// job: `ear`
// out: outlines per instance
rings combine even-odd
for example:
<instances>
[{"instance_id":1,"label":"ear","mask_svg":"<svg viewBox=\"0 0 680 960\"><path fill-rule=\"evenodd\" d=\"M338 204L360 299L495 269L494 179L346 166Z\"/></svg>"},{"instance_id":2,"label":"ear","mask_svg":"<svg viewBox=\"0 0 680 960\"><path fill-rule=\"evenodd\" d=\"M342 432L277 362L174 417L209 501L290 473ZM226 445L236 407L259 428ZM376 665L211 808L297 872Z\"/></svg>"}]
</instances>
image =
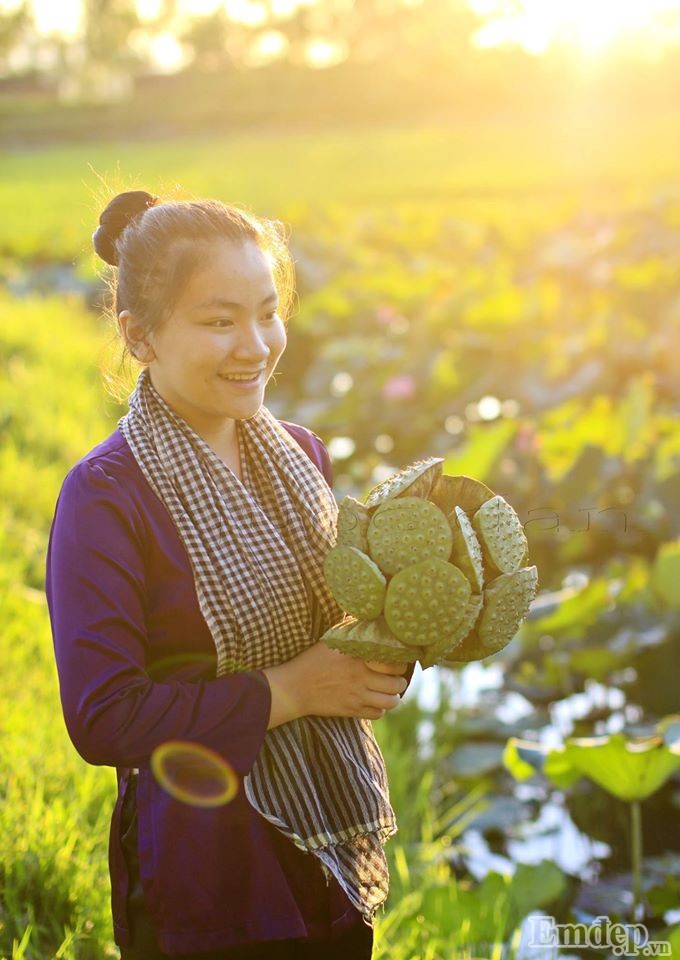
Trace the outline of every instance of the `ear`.
<instances>
[{"instance_id":1,"label":"ear","mask_svg":"<svg viewBox=\"0 0 680 960\"><path fill-rule=\"evenodd\" d=\"M139 325L129 310L122 310L118 316L118 322L120 331L123 338L128 345L133 356L142 362L149 363L156 357L152 347L144 337L140 335Z\"/></svg>"}]
</instances>

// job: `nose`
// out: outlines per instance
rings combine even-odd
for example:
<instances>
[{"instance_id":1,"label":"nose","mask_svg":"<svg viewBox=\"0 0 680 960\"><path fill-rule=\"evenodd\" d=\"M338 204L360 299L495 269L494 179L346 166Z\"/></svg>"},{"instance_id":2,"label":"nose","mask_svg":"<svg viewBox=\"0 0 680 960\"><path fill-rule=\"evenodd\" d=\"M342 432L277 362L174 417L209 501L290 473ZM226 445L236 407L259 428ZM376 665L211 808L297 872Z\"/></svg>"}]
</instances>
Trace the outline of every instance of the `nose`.
<instances>
[{"instance_id":1,"label":"nose","mask_svg":"<svg viewBox=\"0 0 680 960\"><path fill-rule=\"evenodd\" d=\"M271 351L266 339L258 328L256 323L239 325L237 342L233 352L236 357L243 359L251 363L263 363L267 361Z\"/></svg>"}]
</instances>

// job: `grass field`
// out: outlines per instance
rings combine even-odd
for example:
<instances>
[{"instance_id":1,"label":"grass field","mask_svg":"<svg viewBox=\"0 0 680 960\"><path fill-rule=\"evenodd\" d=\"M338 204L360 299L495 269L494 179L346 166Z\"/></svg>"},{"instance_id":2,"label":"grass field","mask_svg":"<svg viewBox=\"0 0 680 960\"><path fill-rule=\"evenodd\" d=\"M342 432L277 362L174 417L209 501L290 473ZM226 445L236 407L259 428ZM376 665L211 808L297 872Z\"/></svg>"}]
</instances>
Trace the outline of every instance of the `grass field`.
<instances>
[{"instance_id":1,"label":"grass field","mask_svg":"<svg viewBox=\"0 0 680 960\"><path fill-rule=\"evenodd\" d=\"M589 119L500 117L460 129L429 128L379 129L375 133L342 131L288 135L256 134L138 144L115 143L3 153L0 157L0 250L6 256L30 260L77 259L86 275L94 269L89 240L105 198L122 189L145 188L162 196L211 196L252 206L257 212L295 222L302 216L323 220L328 207L386 209L415 204L459 215L490 220L509 230L516 226L558 221L575 210L607 210L680 191L680 132L670 116L631 117L627 121L595 115Z\"/></svg>"}]
</instances>

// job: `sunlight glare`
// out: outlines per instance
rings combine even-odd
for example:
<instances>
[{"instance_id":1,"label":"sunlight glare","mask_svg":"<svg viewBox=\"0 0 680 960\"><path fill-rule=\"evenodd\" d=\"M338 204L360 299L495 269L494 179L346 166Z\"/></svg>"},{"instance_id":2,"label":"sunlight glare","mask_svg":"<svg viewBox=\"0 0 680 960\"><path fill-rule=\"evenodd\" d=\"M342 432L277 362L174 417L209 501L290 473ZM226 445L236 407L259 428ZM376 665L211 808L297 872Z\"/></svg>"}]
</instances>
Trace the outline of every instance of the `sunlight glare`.
<instances>
[{"instance_id":1,"label":"sunlight glare","mask_svg":"<svg viewBox=\"0 0 680 960\"><path fill-rule=\"evenodd\" d=\"M261 25L266 22L268 16L266 7L261 3L250 0L227 0L224 4L227 15L232 21L240 23L250 27L256 27Z\"/></svg>"},{"instance_id":2,"label":"sunlight glare","mask_svg":"<svg viewBox=\"0 0 680 960\"><path fill-rule=\"evenodd\" d=\"M150 39L148 47L150 56L158 69L164 72L173 73L179 70L186 65L187 59L186 51L172 33L166 32L157 35Z\"/></svg>"},{"instance_id":3,"label":"sunlight glare","mask_svg":"<svg viewBox=\"0 0 680 960\"><path fill-rule=\"evenodd\" d=\"M336 64L342 61L346 58L348 53L347 46L343 41L336 41L320 37L316 37L308 41L305 47L305 60L308 65L315 68L325 68Z\"/></svg>"},{"instance_id":4,"label":"sunlight glare","mask_svg":"<svg viewBox=\"0 0 680 960\"><path fill-rule=\"evenodd\" d=\"M264 24L268 18L270 13L273 19L287 19L294 15L299 7L317 0L270 0L266 3L255 0L178 0L179 11L183 14L205 16L213 14L220 8L224 10L229 18L236 22L255 27ZM154 0L142 0L142 2L154 2Z\"/></svg>"},{"instance_id":5,"label":"sunlight glare","mask_svg":"<svg viewBox=\"0 0 680 960\"><path fill-rule=\"evenodd\" d=\"M252 43L246 55L248 65L256 67L265 65L284 56L287 52L289 47L288 38L278 30L269 30L260 34Z\"/></svg>"},{"instance_id":6,"label":"sunlight glare","mask_svg":"<svg viewBox=\"0 0 680 960\"><path fill-rule=\"evenodd\" d=\"M299 6L296 0L270 0L271 11L274 17L281 19L288 18L294 15Z\"/></svg>"},{"instance_id":7,"label":"sunlight glare","mask_svg":"<svg viewBox=\"0 0 680 960\"><path fill-rule=\"evenodd\" d=\"M31 6L34 21L39 32L44 35L52 35L56 34L66 39L75 39L79 34L82 27L82 0L61 0L57 5L51 0L31 0Z\"/></svg>"},{"instance_id":8,"label":"sunlight glare","mask_svg":"<svg viewBox=\"0 0 680 960\"><path fill-rule=\"evenodd\" d=\"M535 54L543 54L553 43L562 43L576 47L586 54L598 54L620 42L631 42L639 46L660 46L680 40L680 0L611 0L594 4L591 0L521 0L510 10L505 0L467 0L474 12L488 21L475 32L473 41L477 47L491 47L506 43L514 43Z\"/></svg>"},{"instance_id":9,"label":"sunlight glare","mask_svg":"<svg viewBox=\"0 0 680 960\"><path fill-rule=\"evenodd\" d=\"M680 0L528 0L467 0L468 5L483 21L472 37L473 44L481 49L507 44L515 44L536 55L545 54L553 45L563 45L578 49L585 55L599 55L616 46L627 45L654 52L680 42ZM253 28L265 25L269 19L288 19L302 6L315 6L316 0L176 0L175 9L180 16L210 16L222 8L231 21ZM74 39L81 33L83 25L82 0L27 0L40 34ZM310 66L325 67L344 59L335 40L318 37L309 41L305 59ZM136 0L137 12L142 22L155 21L163 11L163 0ZM10 12L21 6L21 0L0 0L0 10ZM173 58L160 44L159 60L168 65ZM280 55L266 50L268 41L258 54L264 59ZM418 0L402 0L409 5Z\"/></svg>"},{"instance_id":10,"label":"sunlight glare","mask_svg":"<svg viewBox=\"0 0 680 960\"><path fill-rule=\"evenodd\" d=\"M199 16L209 16L215 13L220 7L224 6L222 0L179 0L178 9L180 13L185 14Z\"/></svg>"},{"instance_id":11,"label":"sunlight glare","mask_svg":"<svg viewBox=\"0 0 680 960\"><path fill-rule=\"evenodd\" d=\"M154 21L160 16L163 7L162 0L136 0L137 13L141 21Z\"/></svg>"}]
</instances>

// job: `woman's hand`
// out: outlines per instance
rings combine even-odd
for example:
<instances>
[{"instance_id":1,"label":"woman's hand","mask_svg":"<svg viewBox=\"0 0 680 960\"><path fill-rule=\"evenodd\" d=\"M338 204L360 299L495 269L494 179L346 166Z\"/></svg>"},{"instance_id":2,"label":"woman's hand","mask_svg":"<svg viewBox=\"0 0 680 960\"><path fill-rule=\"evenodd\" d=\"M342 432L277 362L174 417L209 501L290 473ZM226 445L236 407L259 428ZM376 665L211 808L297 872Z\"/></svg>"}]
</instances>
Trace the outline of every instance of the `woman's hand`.
<instances>
[{"instance_id":1,"label":"woman's hand","mask_svg":"<svg viewBox=\"0 0 680 960\"><path fill-rule=\"evenodd\" d=\"M330 648L319 640L296 657L282 664L264 670L272 691L272 706L268 730L293 718L309 715L362 717L377 720L400 703L399 694L403 693L408 684L403 674L408 663L386 663L378 661L366 661Z\"/></svg>"},{"instance_id":2,"label":"woman's hand","mask_svg":"<svg viewBox=\"0 0 680 960\"><path fill-rule=\"evenodd\" d=\"M386 710L392 709L400 703L399 694L404 692L408 683L402 675L406 669L407 663L385 663L377 661L368 662L361 659L330 648L320 640L297 657L306 714L322 716L349 716L377 719L383 716Z\"/></svg>"}]
</instances>

